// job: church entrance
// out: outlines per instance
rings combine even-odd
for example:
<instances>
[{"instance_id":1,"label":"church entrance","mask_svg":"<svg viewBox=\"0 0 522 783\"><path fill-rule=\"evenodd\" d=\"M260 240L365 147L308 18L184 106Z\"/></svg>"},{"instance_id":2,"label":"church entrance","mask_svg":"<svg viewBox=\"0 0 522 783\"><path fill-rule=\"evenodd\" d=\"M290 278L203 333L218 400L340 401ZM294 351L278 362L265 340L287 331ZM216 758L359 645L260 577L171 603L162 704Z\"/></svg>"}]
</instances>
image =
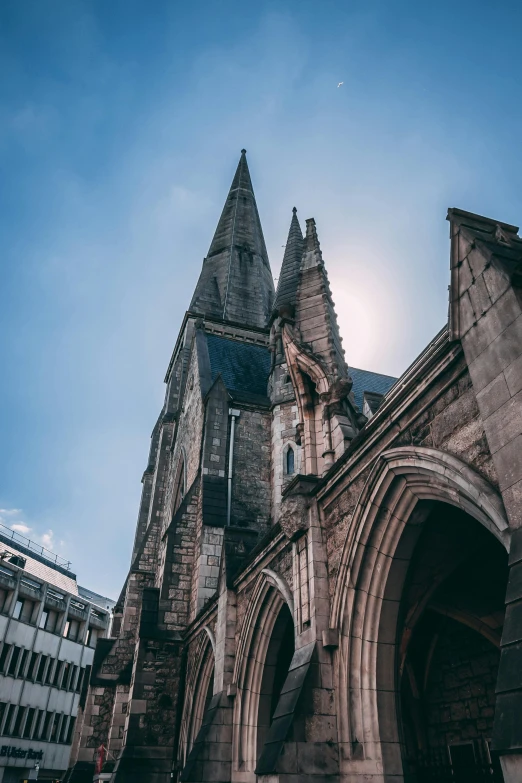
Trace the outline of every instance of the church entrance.
<instances>
[{"instance_id":1,"label":"church entrance","mask_svg":"<svg viewBox=\"0 0 522 783\"><path fill-rule=\"evenodd\" d=\"M508 570L506 551L490 532L463 511L443 503L434 503L424 523L409 566L401 603L398 629L397 658L399 728L403 753L404 780L408 783L501 783L503 779L498 760L490 748L495 706L495 690L499 661Z\"/></svg>"}]
</instances>

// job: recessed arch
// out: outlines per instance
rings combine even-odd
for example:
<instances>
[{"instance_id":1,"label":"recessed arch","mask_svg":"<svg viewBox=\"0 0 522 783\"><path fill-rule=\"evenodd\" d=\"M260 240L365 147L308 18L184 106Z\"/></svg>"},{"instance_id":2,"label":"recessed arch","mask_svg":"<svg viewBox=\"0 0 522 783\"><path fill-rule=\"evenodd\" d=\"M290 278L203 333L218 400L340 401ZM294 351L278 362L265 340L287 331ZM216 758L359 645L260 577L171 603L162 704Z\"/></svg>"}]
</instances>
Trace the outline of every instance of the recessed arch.
<instances>
[{"instance_id":1,"label":"recessed arch","mask_svg":"<svg viewBox=\"0 0 522 783\"><path fill-rule=\"evenodd\" d=\"M362 492L350 524L338 574L330 621L331 626L340 630L337 677L340 708L340 739L346 749L342 755L348 765L355 759L363 760L366 774L382 775L386 760L383 755L397 739L391 716L395 716L395 692L382 686L382 681L393 682L393 664L391 655L381 654L385 646L394 647L398 608L407 568L421 528L429 512L431 501L440 501L463 510L487 529L509 550L509 527L500 497L493 487L475 471L456 457L433 449L417 447L405 447L387 451L379 457Z\"/></svg>"},{"instance_id":2,"label":"recessed arch","mask_svg":"<svg viewBox=\"0 0 522 783\"><path fill-rule=\"evenodd\" d=\"M197 636L191 653L193 660L193 665L189 667L185 687L184 706L180 730L180 742L181 766L184 766L193 744L201 726L206 709L213 691L215 656L215 645L214 634L206 625Z\"/></svg>"},{"instance_id":3,"label":"recessed arch","mask_svg":"<svg viewBox=\"0 0 522 783\"><path fill-rule=\"evenodd\" d=\"M172 514L175 514L182 501L186 491L186 462L184 449L181 447L175 474L173 498Z\"/></svg>"},{"instance_id":4,"label":"recessed arch","mask_svg":"<svg viewBox=\"0 0 522 783\"><path fill-rule=\"evenodd\" d=\"M295 441L287 441L284 445L281 453L282 455L283 476L286 477L299 473L301 468L301 455L300 450ZM290 473L288 463L290 450L293 452L293 469Z\"/></svg>"},{"instance_id":5,"label":"recessed arch","mask_svg":"<svg viewBox=\"0 0 522 783\"><path fill-rule=\"evenodd\" d=\"M245 774L245 779L256 780L254 772L257 760L258 730L258 720L265 662L276 623L283 607L287 607L294 626L294 639L295 632L294 608L291 589L282 577L268 569L264 569L260 575L253 590L241 632L238 645L233 679L237 686L237 693L234 706L233 749L233 761L234 769Z\"/></svg>"}]
</instances>

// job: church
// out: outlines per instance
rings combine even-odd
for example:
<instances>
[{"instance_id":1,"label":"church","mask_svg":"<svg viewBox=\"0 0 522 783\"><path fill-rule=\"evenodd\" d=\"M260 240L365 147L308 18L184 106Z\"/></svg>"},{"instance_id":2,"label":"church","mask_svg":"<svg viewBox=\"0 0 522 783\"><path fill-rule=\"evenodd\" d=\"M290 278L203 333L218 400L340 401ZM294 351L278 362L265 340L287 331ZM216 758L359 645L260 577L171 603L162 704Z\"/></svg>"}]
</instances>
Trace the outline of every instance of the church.
<instances>
[{"instance_id":1,"label":"church","mask_svg":"<svg viewBox=\"0 0 522 783\"><path fill-rule=\"evenodd\" d=\"M294 207L277 287L273 280L244 149L167 368L165 401L152 432L129 571L116 606L111 637L99 639L83 691L67 781L117 783L367 783L520 782L522 778L522 241L515 226L452 208L448 210L450 280L448 321L399 380L351 366L343 347L315 220L301 222Z\"/></svg>"}]
</instances>

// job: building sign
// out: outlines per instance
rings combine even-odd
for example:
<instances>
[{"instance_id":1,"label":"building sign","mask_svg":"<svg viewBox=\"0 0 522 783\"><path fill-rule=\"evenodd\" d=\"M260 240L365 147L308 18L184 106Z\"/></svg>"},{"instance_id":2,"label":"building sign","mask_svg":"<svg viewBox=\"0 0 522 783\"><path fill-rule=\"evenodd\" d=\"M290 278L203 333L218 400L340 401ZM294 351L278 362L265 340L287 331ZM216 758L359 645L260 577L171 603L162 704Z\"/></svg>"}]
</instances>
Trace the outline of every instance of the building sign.
<instances>
[{"instance_id":1,"label":"building sign","mask_svg":"<svg viewBox=\"0 0 522 783\"><path fill-rule=\"evenodd\" d=\"M21 758L35 760L43 760L44 751L42 750L37 751L32 749L24 749L14 746L2 745L0 748L0 757Z\"/></svg>"}]
</instances>

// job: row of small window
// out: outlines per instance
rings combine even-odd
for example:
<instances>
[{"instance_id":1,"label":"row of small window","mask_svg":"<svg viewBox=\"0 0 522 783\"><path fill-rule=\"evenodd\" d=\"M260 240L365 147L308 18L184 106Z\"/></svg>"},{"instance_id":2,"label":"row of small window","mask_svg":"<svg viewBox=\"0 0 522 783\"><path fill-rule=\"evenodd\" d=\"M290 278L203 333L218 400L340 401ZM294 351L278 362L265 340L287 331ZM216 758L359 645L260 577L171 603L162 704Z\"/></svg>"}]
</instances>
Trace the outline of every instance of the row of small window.
<instances>
[{"instance_id":1,"label":"row of small window","mask_svg":"<svg viewBox=\"0 0 522 783\"><path fill-rule=\"evenodd\" d=\"M26 623L33 624L36 622L34 618L36 603L24 598L20 598L16 601L12 617ZM44 609L41 614L38 623L38 627L52 633L56 632L59 619L59 612L49 609ZM72 619L68 619L65 624L63 634L64 636L72 641L77 641L80 631L80 621ZM87 634L85 645L95 647L98 634L97 630L93 628L89 628ZM0 612L2 612L6 602L6 598L7 594L5 590L0 590Z\"/></svg>"},{"instance_id":2,"label":"row of small window","mask_svg":"<svg viewBox=\"0 0 522 783\"><path fill-rule=\"evenodd\" d=\"M71 691L80 692L85 671L85 667L81 667L77 665L13 645L4 643L0 655L0 673Z\"/></svg>"},{"instance_id":3,"label":"row of small window","mask_svg":"<svg viewBox=\"0 0 522 783\"><path fill-rule=\"evenodd\" d=\"M0 702L0 735L18 737L56 743L71 744L74 732L75 722L75 717L60 713L36 708L13 705Z\"/></svg>"}]
</instances>

